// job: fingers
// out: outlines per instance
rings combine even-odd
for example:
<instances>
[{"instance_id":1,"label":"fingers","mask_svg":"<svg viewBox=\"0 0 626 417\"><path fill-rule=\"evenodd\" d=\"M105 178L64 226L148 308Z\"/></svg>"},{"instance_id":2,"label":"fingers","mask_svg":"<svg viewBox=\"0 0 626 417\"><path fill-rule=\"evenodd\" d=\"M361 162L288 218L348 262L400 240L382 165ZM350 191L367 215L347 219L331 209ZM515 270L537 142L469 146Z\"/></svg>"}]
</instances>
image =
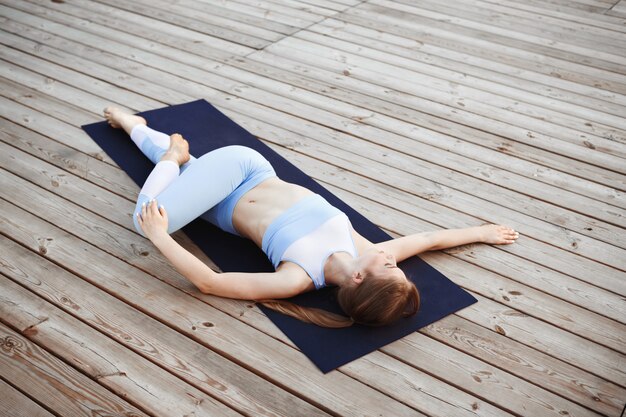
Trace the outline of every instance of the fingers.
<instances>
[{"instance_id":1,"label":"fingers","mask_svg":"<svg viewBox=\"0 0 626 417\"><path fill-rule=\"evenodd\" d=\"M149 215L154 214L153 205L154 200L150 200L147 205L144 201L142 204L140 212L137 213L138 220L140 223L146 220Z\"/></svg>"},{"instance_id":2,"label":"fingers","mask_svg":"<svg viewBox=\"0 0 626 417\"><path fill-rule=\"evenodd\" d=\"M519 237L519 233L513 229L507 227L503 237L505 241L505 244L510 244L515 243L515 242Z\"/></svg>"},{"instance_id":3,"label":"fingers","mask_svg":"<svg viewBox=\"0 0 626 417\"><path fill-rule=\"evenodd\" d=\"M140 213L137 213L137 216L140 221L143 221L152 216L161 215L164 217L168 217L164 206L158 206L157 200L153 199L146 204L145 201L142 205Z\"/></svg>"},{"instance_id":4,"label":"fingers","mask_svg":"<svg viewBox=\"0 0 626 417\"><path fill-rule=\"evenodd\" d=\"M164 207L165 206L161 206L163 205L159 206L159 212L167 222L168 219L167 213Z\"/></svg>"},{"instance_id":5,"label":"fingers","mask_svg":"<svg viewBox=\"0 0 626 417\"><path fill-rule=\"evenodd\" d=\"M149 203L149 210L151 215L157 215L158 213L158 208L156 200L151 200Z\"/></svg>"}]
</instances>

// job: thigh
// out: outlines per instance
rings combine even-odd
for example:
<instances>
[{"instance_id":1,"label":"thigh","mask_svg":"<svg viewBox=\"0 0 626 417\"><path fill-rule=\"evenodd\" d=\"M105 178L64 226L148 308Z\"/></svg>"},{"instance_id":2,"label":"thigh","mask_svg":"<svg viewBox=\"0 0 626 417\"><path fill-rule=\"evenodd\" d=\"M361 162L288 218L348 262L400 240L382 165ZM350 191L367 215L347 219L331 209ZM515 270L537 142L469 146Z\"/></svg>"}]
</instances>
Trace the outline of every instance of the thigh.
<instances>
[{"instance_id":1,"label":"thigh","mask_svg":"<svg viewBox=\"0 0 626 417\"><path fill-rule=\"evenodd\" d=\"M246 178L247 172L244 159L237 155L237 150L224 147L206 154L199 158L175 179L168 187L155 197L159 205L163 205L168 215L169 222L168 233L172 233L181 228L218 204L231 194Z\"/></svg>"}]
</instances>

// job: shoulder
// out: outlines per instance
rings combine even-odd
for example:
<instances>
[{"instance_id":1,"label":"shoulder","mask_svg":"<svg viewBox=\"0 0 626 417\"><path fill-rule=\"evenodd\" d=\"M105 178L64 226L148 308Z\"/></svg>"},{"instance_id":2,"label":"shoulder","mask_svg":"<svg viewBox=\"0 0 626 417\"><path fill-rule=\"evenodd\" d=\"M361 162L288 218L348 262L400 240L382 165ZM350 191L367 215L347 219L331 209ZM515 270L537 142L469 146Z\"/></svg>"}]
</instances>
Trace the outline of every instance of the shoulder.
<instances>
[{"instance_id":1,"label":"shoulder","mask_svg":"<svg viewBox=\"0 0 626 417\"><path fill-rule=\"evenodd\" d=\"M355 247L359 255L363 254L366 251L370 249L376 245L361 235L351 226L350 227L351 233Z\"/></svg>"},{"instance_id":2,"label":"shoulder","mask_svg":"<svg viewBox=\"0 0 626 417\"><path fill-rule=\"evenodd\" d=\"M283 261L276 270L276 274L281 277L281 282L285 282L285 284L294 289L297 294L310 291L315 289L315 286L311 278L304 269L295 263L287 261Z\"/></svg>"}]
</instances>

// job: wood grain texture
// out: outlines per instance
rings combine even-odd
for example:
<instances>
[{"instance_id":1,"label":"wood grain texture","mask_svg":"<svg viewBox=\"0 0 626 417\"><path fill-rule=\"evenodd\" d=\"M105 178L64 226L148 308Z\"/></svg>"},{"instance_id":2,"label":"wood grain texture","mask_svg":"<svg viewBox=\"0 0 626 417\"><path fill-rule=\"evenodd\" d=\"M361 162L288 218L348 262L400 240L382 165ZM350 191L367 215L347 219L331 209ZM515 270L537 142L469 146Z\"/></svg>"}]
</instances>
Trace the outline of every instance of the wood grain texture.
<instances>
[{"instance_id":1,"label":"wood grain texture","mask_svg":"<svg viewBox=\"0 0 626 417\"><path fill-rule=\"evenodd\" d=\"M6 0L0 6L0 86L0 275L3 324L24 332L22 337L113 396L154 415L215 414L202 406L248 415L316 415L619 416L626 397L626 233L626 52L626 23L615 0L461 0L453 6L431 0L318 0L122 1L118 0L45 2ZM101 109L109 103L136 112L192 100L203 97L392 235L494 222L511 224L523 235L513 247L469 245L422 257L480 300L476 304L322 377L252 303L201 295L148 242L135 233L129 216L139 189L78 127L101 119ZM9 377L1 376L7 397L35 413L60 413L44 404L51 390L32 395ZM213 263L180 232L174 237L206 263ZM148 376L132 371L145 362ZM123 377L109 363L128 369ZM37 374L26 368L25 379Z\"/></svg>"},{"instance_id":2,"label":"wood grain texture","mask_svg":"<svg viewBox=\"0 0 626 417\"><path fill-rule=\"evenodd\" d=\"M37 345L17 333L0 322L0 371L3 379L9 379L16 387L45 404L48 408L61 415L68 416L80 416L96 413L107 415L123 415L136 417L145 416L141 411L82 374ZM3 304L8 305L16 302L5 298ZM3 298L7 293L3 291ZM3 285L4 291L7 286Z\"/></svg>"},{"instance_id":3,"label":"wood grain texture","mask_svg":"<svg viewBox=\"0 0 626 417\"><path fill-rule=\"evenodd\" d=\"M7 383L3 380L0 380L0 395L2 399L0 402L0 414L9 417L53 417L53 415L34 401Z\"/></svg>"}]
</instances>

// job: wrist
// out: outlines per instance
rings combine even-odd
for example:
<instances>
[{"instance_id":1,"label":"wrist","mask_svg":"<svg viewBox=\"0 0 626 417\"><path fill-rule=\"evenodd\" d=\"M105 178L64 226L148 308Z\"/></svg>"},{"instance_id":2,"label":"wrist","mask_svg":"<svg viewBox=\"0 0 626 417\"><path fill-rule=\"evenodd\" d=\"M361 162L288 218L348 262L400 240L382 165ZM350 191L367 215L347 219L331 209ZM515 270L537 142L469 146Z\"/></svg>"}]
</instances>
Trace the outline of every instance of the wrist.
<instances>
[{"instance_id":1,"label":"wrist","mask_svg":"<svg viewBox=\"0 0 626 417\"><path fill-rule=\"evenodd\" d=\"M484 243L487 241L487 237L486 228L483 226L478 226L474 228L476 235L476 242Z\"/></svg>"},{"instance_id":2,"label":"wrist","mask_svg":"<svg viewBox=\"0 0 626 417\"><path fill-rule=\"evenodd\" d=\"M152 242L155 246L159 247L169 241L173 239L172 238L167 232L158 232L148 237Z\"/></svg>"}]
</instances>

